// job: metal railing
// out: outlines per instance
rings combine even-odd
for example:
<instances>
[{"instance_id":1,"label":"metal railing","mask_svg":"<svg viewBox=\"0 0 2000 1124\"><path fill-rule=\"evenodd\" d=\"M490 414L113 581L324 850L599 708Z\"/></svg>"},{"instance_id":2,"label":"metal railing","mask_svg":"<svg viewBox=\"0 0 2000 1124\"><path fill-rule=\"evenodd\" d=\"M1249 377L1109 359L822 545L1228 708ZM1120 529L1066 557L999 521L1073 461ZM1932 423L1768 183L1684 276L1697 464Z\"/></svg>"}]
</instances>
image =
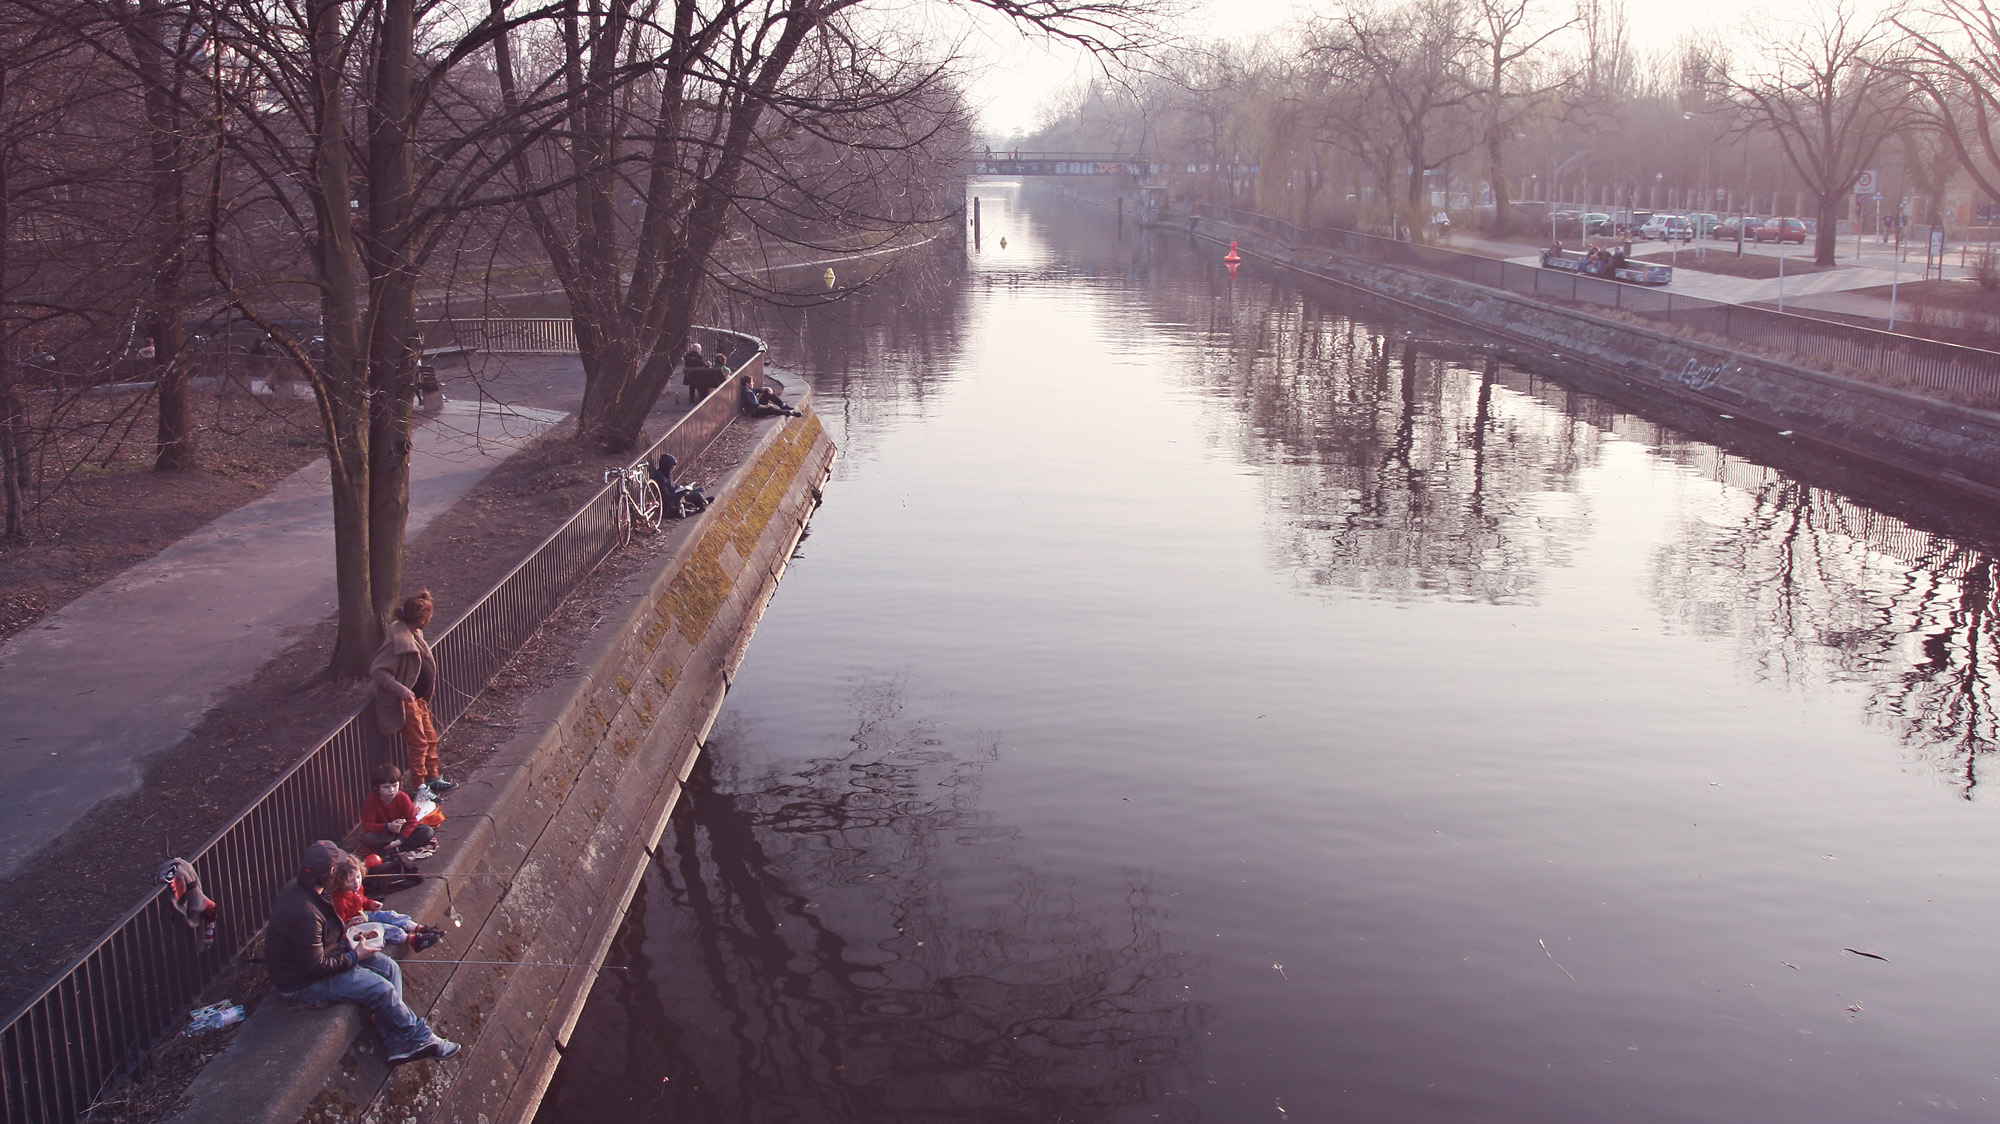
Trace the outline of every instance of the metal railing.
<instances>
[{"instance_id":1,"label":"metal railing","mask_svg":"<svg viewBox=\"0 0 2000 1124\"><path fill-rule=\"evenodd\" d=\"M425 349L449 347L469 347L484 352L510 354L569 354L578 350L573 320L566 318L523 318L497 319L481 318L477 319L445 319L423 322L419 327Z\"/></svg>"},{"instance_id":2,"label":"metal railing","mask_svg":"<svg viewBox=\"0 0 2000 1124\"><path fill-rule=\"evenodd\" d=\"M272 898L296 874L299 855L315 838L341 838L355 825L371 768L403 757L399 739L378 732L370 700L190 857L206 892L220 905L217 939L207 952L197 952L191 931L160 887L146 896L0 1028L0 1118L11 1124L71 1124L86 1113L107 1086L127 1075L156 1043L184 1023L189 1006L260 930ZM448 728L566 597L617 546L607 485L433 641L441 681L453 689L437 693L435 715L440 729ZM762 377L765 343L745 334L702 328L755 345L755 355L680 420L643 455L649 460L670 451L685 464L707 448L738 414L739 381ZM493 339L561 338L530 320L531 330L498 329Z\"/></svg>"},{"instance_id":3,"label":"metal railing","mask_svg":"<svg viewBox=\"0 0 2000 1124\"><path fill-rule=\"evenodd\" d=\"M1511 292L1580 305L1614 309L1756 347L1784 351L1865 374L1881 375L1927 391L1954 395L1977 406L2000 406L2000 353L1987 350L1761 308L1723 303L1627 284L1343 230L1304 230L1268 216L1203 204L1191 204L1195 215L1255 230L1296 246L1309 246L1454 277Z\"/></svg>"}]
</instances>

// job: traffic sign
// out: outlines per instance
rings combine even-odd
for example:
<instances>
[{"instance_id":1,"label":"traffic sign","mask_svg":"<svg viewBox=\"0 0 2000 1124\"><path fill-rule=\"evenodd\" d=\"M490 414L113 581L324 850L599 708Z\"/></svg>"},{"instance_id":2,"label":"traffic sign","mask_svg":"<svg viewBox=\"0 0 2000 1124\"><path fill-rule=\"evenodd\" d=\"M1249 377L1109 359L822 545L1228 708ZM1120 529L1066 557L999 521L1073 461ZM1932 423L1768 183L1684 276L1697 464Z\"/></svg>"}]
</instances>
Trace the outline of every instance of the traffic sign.
<instances>
[{"instance_id":1,"label":"traffic sign","mask_svg":"<svg viewBox=\"0 0 2000 1124\"><path fill-rule=\"evenodd\" d=\"M1877 170L1870 169L1861 173L1854 186L1853 193L1859 195L1867 195L1874 194L1877 189Z\"/></svg>"}]
</instances>

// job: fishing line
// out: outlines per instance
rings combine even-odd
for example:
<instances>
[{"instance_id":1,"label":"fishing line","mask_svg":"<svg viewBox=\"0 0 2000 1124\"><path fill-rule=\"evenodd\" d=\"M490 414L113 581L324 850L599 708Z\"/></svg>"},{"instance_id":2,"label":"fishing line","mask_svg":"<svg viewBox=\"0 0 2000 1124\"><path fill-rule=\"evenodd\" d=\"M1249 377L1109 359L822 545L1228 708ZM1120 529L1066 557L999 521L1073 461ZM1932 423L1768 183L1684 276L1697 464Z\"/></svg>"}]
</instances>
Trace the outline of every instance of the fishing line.
<instances>
[{"instance_id":1,"label":"fishing line","mask_svg":"<svg viewBox=\"0 0 2000 1124\"><path fill-rule=\"evenodd\" d=\"M628 966L618 965L598 965L594 967L574 962L530 962L474 959L434 959L426 957L421 959L398 959L398 966L403 967L420 964L441 965L476 965L522 967L533 967L592 968L592 970L631 970Z\"/></svg>"}]
</instances>

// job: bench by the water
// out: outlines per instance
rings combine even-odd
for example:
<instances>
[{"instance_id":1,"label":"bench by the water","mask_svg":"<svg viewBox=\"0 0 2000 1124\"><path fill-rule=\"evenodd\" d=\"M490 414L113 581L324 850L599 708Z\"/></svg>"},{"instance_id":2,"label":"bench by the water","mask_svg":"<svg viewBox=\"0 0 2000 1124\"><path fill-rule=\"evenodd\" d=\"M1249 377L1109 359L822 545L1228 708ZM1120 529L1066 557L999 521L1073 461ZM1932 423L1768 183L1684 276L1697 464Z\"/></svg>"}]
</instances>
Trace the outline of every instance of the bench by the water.
<instances>
[{"instance_id":1,"label":"bench by the water","mask_svg":"<svg viewBox=\"0 0 2000 1124\"><path fill-rule=\"evenodd\" d=\"M1608 279L1648 285L1663 285L1671 283L1674 269L1670 266L1644 262L1629 261L1612 273ZM1587 273L1584 268L1584 255L1565 252L1544 250L1540 257L1541 267L1591 276L1599 275Z\"/></svg>"}]
</instances>

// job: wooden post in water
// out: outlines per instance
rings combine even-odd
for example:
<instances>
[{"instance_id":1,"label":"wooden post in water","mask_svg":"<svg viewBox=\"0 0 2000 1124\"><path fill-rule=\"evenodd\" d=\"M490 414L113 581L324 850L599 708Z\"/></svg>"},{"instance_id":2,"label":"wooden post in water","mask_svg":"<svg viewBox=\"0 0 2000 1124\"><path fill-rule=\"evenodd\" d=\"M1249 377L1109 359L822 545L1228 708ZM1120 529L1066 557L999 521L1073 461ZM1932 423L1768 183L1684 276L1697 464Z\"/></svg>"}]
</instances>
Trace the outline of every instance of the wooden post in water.
<instances>
[{"instance_id":1,"label":"wooden post in water","mask_svg":"<svg viewBox=\"0 0 2000 1124\"><path fill-rule=\"evenodd\" d=\"M981 229L981 199L975 195L973 211L973 231L975 247L979 246Z\"/></svg>"}]
</instances>

